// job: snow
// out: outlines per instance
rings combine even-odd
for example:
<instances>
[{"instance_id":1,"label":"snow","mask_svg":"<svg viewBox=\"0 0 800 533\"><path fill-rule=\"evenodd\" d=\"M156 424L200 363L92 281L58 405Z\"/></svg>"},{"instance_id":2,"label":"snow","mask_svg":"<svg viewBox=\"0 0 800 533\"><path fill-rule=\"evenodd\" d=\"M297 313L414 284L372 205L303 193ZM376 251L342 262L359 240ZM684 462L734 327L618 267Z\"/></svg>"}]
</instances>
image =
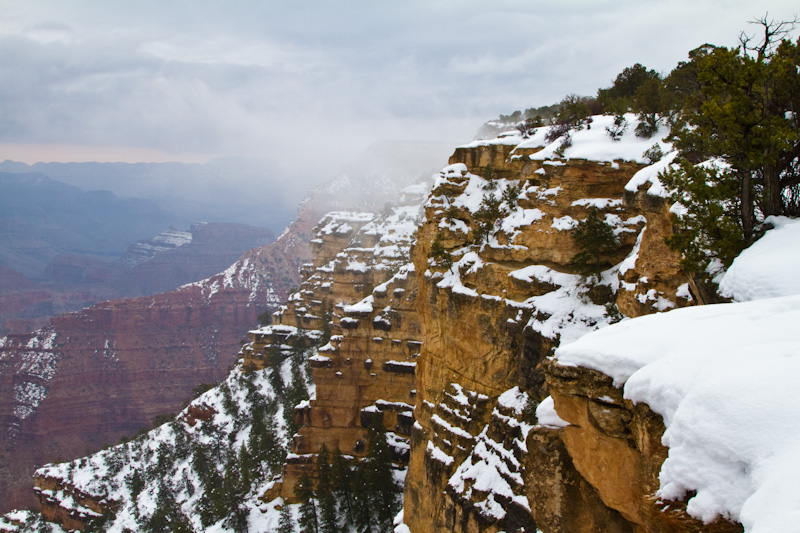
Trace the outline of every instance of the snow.
<instances>
[{"instance_id":1,"label":"snow","mask_svg":"<svg viewBox=\"0 0 800 533\"><path fill-rule=\"evenodd\" d=\"M559 417L554 407L554 402L552 397L548 396L536 407L536 415L538 423L543 426L553 428L562 428L568 426L569 424Z\"/></svg>"},{"instance_id":2,"label":"snow","mask_svg":"<svg viewBox=\"0 0 800 533\"><path fill-rule=\"evenodd\" d=\"M618 207L622 205L622 199L600 198L586 198L584 199L580 199L572 202L570 206L575 206L588 207L592 206L598 209L604 209L612 207Z\"/></svg>"},{"instance_id":3,"label":"snow","mask_svg":"<svg viewBox=\"0 0 800 533\"><path fill-rule=\"evenodd\" d=\"M466 145L462 146L458 148L471 148L495 145L518 146L523 139L519 132L513 131L500 133L495 139L476 140Z\"/></svg>"},{"instance_id":4,"label":"snow","mask_svg":"<svg viewBox=\"0 0 800 533\"><path fill-rule=\"evenodd\" d=\"M542 265L531 265L522 269L511 272L508 276L531 283L535 280L539 282L557 286L554 290L525 300L522 305L536 311L527 326L548 338L553 339L560 337L562 343L571 341L609 323L606 307L586 301L585 290L581 276L556 271Z\"/></svg>"},{"instance_id":5,"label":"snow","mask_svg":"<svg viewBox=\"0 0 800 533\"><path fill-rule=\"evenodd\" d=\"M507 234L513 234L517 228L530 225L534 222L542 219L545 215L545 213L538 209L519 209L519 208L503 219L501 225L500 229Z\"/></svg>"},{"instance_id":6,"label":"snow","mask_svg":"<svg viewBox=\"0 0 800 533\"><path fill-rule=\"evenodd\" d=\"M352 314L371 313L373 310L374 296L368 296L356 304L344 306L343 311L346 314Z\"/></svg>"},{"instance_id":7,"label":"snow","mask_svg":"<svg viewBox=\"0 0 800 533\"><path fill-rule=\"evenodd\" d=\"M561 364L593 368L613 377L615 385L623 387L625 399L646 404L663 417L666 428L662 441L670 450L660 472L660 499L682 499L694 490L687 507L689 514L707 523L720 515L742 523L747 533L779 533L796 531L800 513L800 397L797 393L796 377L800 374L800 339L797 328L800 323L800 297L795 280L786 274L790 265L797 265L797 221L783 220L765 236L765 244L751 247L740 255L741 260L727 284L737 296L751 301L685 308L620 322L560 347L554 355ZM766 279L771 281L766 288L759 284Z\"/></svg>"},{"instance_id":8,"label":"snow","mask_svg":"<svg viewBox=\"0 0 800 533\"><path fill-rule=\"evenodd\" d=\"M722 295L740 302L775 297L781 295L800 294L800 238L800 219L790 219L786 217L770 217L765 221L772 224L775 228L766 232L766 234L738 256L720 281L720 291Z\"/></svg>"},{"instance_id":9,"label":"snow","mask_svg":"<svg viewBox=\"0 0 800 533\"><path fill-rule=\"evenodd\" d=\"M442 418L437 414L433 414L431 417L431 421L441 427L445 430L466 440L472 440L473 436L466 431L458 427L452 425Z\"/></svg>"},{"instance_id":10,"label":"snow","mask_svg":"<svg viewBox=\"0 0 800 533\"><path fill-rule=\"evenodd\" d=\"M516 416L521 416L525 408L528 398L527 394L520 390L519 386L515 386L500 395L497 400L500 406L513 410Z\"/></svg>"},{"instance_id":11,"label":"snow","mask_svg":"<svg viewBox=\"0 0 800 533\"><path fill-rule=\"evenodd\" d=\"M454 462L454 458L448 455L437 446L430 441L428 441L426 449L431 458L448 466Z\"/></svg>"},{"instance_id":12,"label":"snow","mask_svg":"<svg viewBox=\"0 0 800 533\"><path fill-rule=\"evenodd\" d=\"M620 141L613 141L605 128L612 126L615 117L603 115L593 116L590 130L585 127L580 130L570 132L573 142L572 146L566 149L563 158L568 159L579 159L609 162L620 160L647 163L642 154L655 143L659 144L665 153L669 151L669 145L663 142L669 131L669 127L661 126L655 135L648 139L638 138L634 133L638 120L634 114L629 113L625 115L629 124ZM530 139L519 144L516 149L539 147L546 144L540 151L529 156L531 160L545 160L559 158L555 151L560 147L562 140L558 139L549 144L544 143L544 131L550 127L538 128L537 134Z\"/></svg>"},{"instance_id":13,"label":"snow","mask_svg":"<svg viewBox=\"0 0 800 533\"><path fill-rule=\"evenodd\" d=\"M368 270L368 266L365 262L352 259L351 258L346 267L346 271L360 272L364 273Z\"/></svg>"},{"instance_id":14,"label":"snow","mask_svg":"<svg viewBox=\"0 0 800 533\"><path fill-rule=\"evenodd\" d=\"M661 160L638 171L629 181L625 186L625 190L632 192L636 192L641 186L647 183L651 184L646 193L652 196L667 197L667 192L658 179L658 174L668 169L678 155L678 151L674 150L666 154Z\"/></svg>"},{"instance_id":15,"label":"snow","mask_svg":"<svg viewBox=\"0 0 800 533\"><path fill-rule=\"evenodd\" d=\"M554 217L551 227L552 227L558 231L568 231L573 229L577 227L579 223L578 221L567 215L562 217Z\"/></svg>"},{"instance_id":16,"label":"snow","mask_svg":"<svg viewBox=\"0 0 800 533\"><path fill-rule=\"evenodd\" d=\"M479 297L478 292L463 285L460 274L461 267L470 266L466 273L473 273L483 266L483 262L476 252L472 251L463 255L460 260L453 265L448 271L444 273L442 280L437 283L437 287L444 289L449 288L452 292L472 297Z\"/></svg>"},{"instance_id":17,"label":"snow","mask_svg":"<svg viewBox=\"0 0 800 533\"><path fill-rule=\"evenodd\" d=\"M416 362L401 361L395 360L389 360L385 363L390 366L400 366L410 368L415 368L416 366Z\"/></svg>"}]
</instances>

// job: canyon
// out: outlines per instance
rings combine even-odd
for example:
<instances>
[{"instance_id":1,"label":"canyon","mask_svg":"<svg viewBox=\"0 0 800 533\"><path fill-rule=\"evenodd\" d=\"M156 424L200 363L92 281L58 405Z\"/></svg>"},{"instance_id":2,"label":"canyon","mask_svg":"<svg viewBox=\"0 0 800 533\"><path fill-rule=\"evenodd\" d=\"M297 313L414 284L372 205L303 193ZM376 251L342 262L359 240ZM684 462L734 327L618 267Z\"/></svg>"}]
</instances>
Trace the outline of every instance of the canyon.
<instances>
[{"instance_id":1,"label":"canyon","mask_svg":"<svg viewBox=\"0 0 800 533\"><path fill-rule=\"evenodd\" d=\"M706 524L687 513L686 502L658 499L659 472L669 450L662 444L665 422L645 404L628 401L610 377L592 369L559 364L553 357L554 348L615 322L705 302L703 288L681 270L678 256L663 243L673 230L668 201L653 192L659 162L645 161L639 154L662 138L617 144L603 134L602 146L584 150L578 134L570 158L555 155L539 133L530 138L508 135L459 147L429 187L407 189L394 207L375 212L335 210L307 225L308 246L300 271L299 288L276 310L271 323L250 331L229 380L281 371L271 354L301 350L299 342L320 341L307 358L314 393L293 410L297 433L284 435L290 449L280 473L242 499L252 527L275 527L280 506L298 502L295 488L303 474L316 475L321 447L364 458L367 428L377 416L386 428L398 475L405 476L403 510L395 522L395 531L499 532L504 531L582 532L743 531L740 524L720 517ZM99 513L129 527L137 504L103 487L120 486L123 472L114 481L101 477L110 452L88 458L91 482L79 483L70 471L82 466L49 465L36 473L36 491L46 516L80 528ZM573 231L590 217L598 217L613 234L615 245L594 259L590 275L574 260L581 250ZM197 419L216 420L222 408L199 398L177 417L170 431L192 433ZM198 505L197 496L176 487L186 513ZM227 440L234 441L251 430L247 425L233 428ZM136 446L158 447L157 431ZM210 290L207 282L195 288L201 295Z\"/></svg>"}]
</instances>

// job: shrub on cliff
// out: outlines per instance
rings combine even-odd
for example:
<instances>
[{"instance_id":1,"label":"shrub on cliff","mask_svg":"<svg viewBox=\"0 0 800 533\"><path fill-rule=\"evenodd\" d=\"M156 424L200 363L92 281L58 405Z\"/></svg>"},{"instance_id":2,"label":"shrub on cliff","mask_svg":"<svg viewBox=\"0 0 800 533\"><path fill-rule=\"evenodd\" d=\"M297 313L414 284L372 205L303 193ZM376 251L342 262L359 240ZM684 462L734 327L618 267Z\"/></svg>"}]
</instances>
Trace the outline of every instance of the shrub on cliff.
<instances>
[{"instance_id":1,"label":"shrub on cliff","mask_svg":"<svg viewBox=\"0 0 800 533\"><path fill-rule=\"evenodd\" d=\"M517 125L517 130L519 131L523 138L528 138L535 133L535 129L543 126L544 124L541 115L537 115L536 117L530 118L526 118L525 121L521 122Z\"/></svg>"},{"instance_id":2,"label":"shrub on cliff","mask_svg":"<svg viewBox=\"0 0 800 533\"><path fill-rule=\"evenodd\" d=\"M473 242L479 245L485 242L492 233L496 224L497 220L503 217L507 214L507 209L502 206L503 200L491 193L484 196L482 200L479 208L473 215Z\"/></svg>"},{"instance_id":3,"label":"shrub on cliff","mask_svg":"<svg viewBox=\"0 0 800 533\"><path fill-rule=\"evenodd\" d=\"M618 242L612 228L604 219L599 216L597 208L591 207L586 219L580 222L577 227L572 230L572 236L578 246L579 252L573 257L572 264L584 277L588 278L593 276L598 278L603 266L610 264L606 255L616 249Z\"/></svg>"},{"instance_id":4,"label":"shrub on cliff","mask_svg":"<svg viewBox=\"0 0 800 533\"><path fill-rule=\"evenodd\" d=\"M617 114L614 119L614 122L612 126L607 126L606 129L607 132L613 141L620 141L623 135L627 128L628 124L626 119L623 114Z\"/></svg>"},{"instance_id":5,"label":"shrub on cliff","mask_svg":"<svg viewBox=\"0 0 800 533\"><path fill-rule=\"evenodd\" d=\"M449 270L453 263L452 257L449 251L443 245L441 234L437 233L436 237L432 243L430 252L429 252L428 256L436 266L440 266Z\"/></svg>"}]
</instances>

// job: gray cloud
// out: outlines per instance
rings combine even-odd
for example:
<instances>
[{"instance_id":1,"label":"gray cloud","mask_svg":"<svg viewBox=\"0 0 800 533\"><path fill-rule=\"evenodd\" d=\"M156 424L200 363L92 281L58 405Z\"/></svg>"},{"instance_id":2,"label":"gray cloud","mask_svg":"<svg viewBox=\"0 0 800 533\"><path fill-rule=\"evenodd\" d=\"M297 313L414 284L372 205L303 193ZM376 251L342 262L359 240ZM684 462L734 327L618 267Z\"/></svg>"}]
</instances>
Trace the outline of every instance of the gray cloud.
<instances>
[{"instance_id":1,"label":"gray cloud","mask_svg":"<svg viewBox=\"0 0 800 533\"><path fill-rule=\"evenodd\" d=\"M0 142L53 143L130 146L225 155L270 155L286 168L310 175L329 171L325 177L373 140L391 138L468 140L482 121L516 109L553 103L569 92L589 94L609 82L623 68L637 62L666 72L692 48L706 42L731 45L748 20L763 14L746 1L617 1L531 2L527 1L297 2L242 1L238 2L105 2L45 0L9 3L0 19ZM790 19L794 5L782 0L769 7L771 16Z\"/></svg>"}]
</instances>

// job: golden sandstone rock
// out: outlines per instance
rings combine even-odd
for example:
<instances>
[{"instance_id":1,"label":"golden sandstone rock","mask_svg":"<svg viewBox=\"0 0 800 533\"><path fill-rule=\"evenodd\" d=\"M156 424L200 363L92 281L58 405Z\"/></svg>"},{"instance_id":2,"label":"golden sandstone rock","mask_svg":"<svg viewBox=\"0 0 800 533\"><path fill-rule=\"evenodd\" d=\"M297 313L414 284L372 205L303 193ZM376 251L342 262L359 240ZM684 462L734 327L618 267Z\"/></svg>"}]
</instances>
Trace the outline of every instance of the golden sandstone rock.
<instances>
[{"instance_id":1,"label":"golden sandstone rock","mask_svg":"<svg viewBox=\"0 0 800 533\"><path fill-rule=\"evenodd\" d=\"M547 532L737 531L738 526L721 520L705 527L687 516L681 502L659 502L655 497L660 466L668 452L660 443L664 423L645 406L626 402L607 376L585 369L562 367L548 359L561 337L576 327L587 331L614 319L614 311L632 317L692 303L676 255L663 244L673 227L666 203L641 191L628 193L623 188L643 165L624 161L536 160L528 157L537 150L490 142L457 149L425 203L425 220L418 229L408 265L400 267L406 256L401 254L388 270L372 250L381 239L368 231L367 215L332 214L321 222L313 246L317 257L304 268L302 288L275 317L281 325L301 328L330 329L330 341L311 361L317 395L296 412L303 425L294 439L281 485L264 497L293 498L293 487L304 470L313 473L315 455L323 445L356 456L363 454L364 427L373 413L381 413L388 429L402 439L410 436L410 457L405 487L404 522L414 533L433 531L490 532L540 529ZM613 226L619 245L605 257L612 281L605 287L580 279L572 261L578 249L570 231L594 207ZM519 196L494 225L485 244L475 242L480 196L518 186ZM570 425L560 428L537 425L528 411L551 394L558 413ZM561 300L573 309L562 316L552 300ZM256 352L279 340L255 339ZM397 457L402 467L408 456Z\"/></svg>"},{"instance_id":2,"label":"golden sandstone rock","mask_svg":"<svg viewBox=\"0 0 800 533\"><path fill-rule=\"evenodd\" d=\"M713 531L741 531L740 525L721 520L705 525L687 516L684 502L663 502L656 498L659 471L668 451L661 443L664 422L645 405L632 405L606 376L593 370L562 366L548 358L558 344L625 316L632 317L693 304L689 281L664 239L673 229L666 201L625 187L642 163L530 158L538 148L518 148L500 138L457 149L427 198L406 198L406 203L381 214L338 212L325 216L315 230L313 261L302 266L302 286L274 316L273 325L249 332L251 342L242 349L244 364L264 369L274 345L293 345L308 337L329 339L309 361L317 392L296 409L297 431L281 479L261 498L294 501L294 488L303 472L314 474L316 457L322 446L357 458L365 454L366 425L377 416L392 434L397 468L407 467L403 520L411 532L452 531L458 532L541 531L548 533ZM571 231L594 210L612 228L618 243L601 257L602 282L580 277L573 259L579 250ZM504 198L487 223L485 196ZM533 411L551 404L555 410L538 420ZM418 228L417 211L422 204L425 216ZM556 412L562 423L548 421Z\"/></svg>"}]
</instances>

